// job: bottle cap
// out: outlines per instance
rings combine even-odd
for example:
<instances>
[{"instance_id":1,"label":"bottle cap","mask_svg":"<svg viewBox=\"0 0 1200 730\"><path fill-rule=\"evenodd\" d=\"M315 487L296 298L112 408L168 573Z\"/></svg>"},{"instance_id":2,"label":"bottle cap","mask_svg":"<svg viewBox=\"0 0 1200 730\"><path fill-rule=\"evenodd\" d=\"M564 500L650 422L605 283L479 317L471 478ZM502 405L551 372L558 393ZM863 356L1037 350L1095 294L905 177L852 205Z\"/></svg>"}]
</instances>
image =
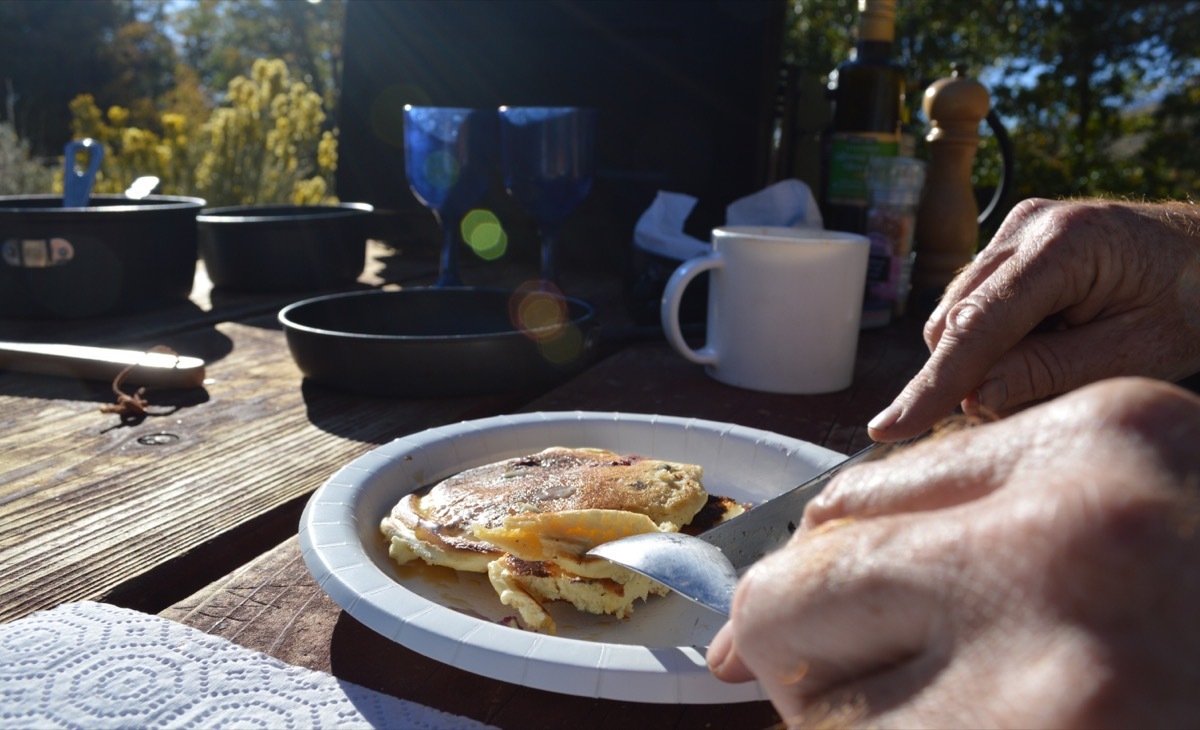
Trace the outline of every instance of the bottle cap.
<instances>
[{"instance_id":1,"label":"bottle cap","mask_svg":"<svg viewBox=\"0 0 1200 730\"><path fill-rule=\"evenodd\" d=\"M860 14L859 28L860 40L893 42L895 33L895 0L860 0L859 4Z\"/></svg>"}]
</instances>

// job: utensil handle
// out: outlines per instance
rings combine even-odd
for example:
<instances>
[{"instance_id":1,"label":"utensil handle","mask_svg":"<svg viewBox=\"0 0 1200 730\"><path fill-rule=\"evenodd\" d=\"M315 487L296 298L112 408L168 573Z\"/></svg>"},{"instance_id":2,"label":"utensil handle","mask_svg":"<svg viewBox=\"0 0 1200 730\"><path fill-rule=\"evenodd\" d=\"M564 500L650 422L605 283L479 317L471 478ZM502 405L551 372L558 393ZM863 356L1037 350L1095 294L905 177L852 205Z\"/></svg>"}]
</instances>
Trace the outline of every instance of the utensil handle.
<instances>
[{"instance_id":1,"label":"utensil handle","mask_svg":"<svg viewBox=\"0 0 1200 730\"><path fill-rule=\"evenodd\" d=\"M205 376L205 365L202 359L165 353L62 344L0 342L0 368L43 374L57 375L89 380L112 381L125 369L130 368L125 380L128 384L174 388L192 388L201 386Z\"/></svg>"},{"instance_id":2,"label":"utensil handle","mask_svg":"<svg viewBox=\"0 0 1200 730\"><path fill-rule=\"evenodd\" d=\"M64 186L63 207L84 207L88 205L96 176L104 156L104 148L102 144L90 138L68 141L64 151ZM77 169L77 154L85 149L88 153L88 163L85 169Z\"/></svg>"}]
</instances>

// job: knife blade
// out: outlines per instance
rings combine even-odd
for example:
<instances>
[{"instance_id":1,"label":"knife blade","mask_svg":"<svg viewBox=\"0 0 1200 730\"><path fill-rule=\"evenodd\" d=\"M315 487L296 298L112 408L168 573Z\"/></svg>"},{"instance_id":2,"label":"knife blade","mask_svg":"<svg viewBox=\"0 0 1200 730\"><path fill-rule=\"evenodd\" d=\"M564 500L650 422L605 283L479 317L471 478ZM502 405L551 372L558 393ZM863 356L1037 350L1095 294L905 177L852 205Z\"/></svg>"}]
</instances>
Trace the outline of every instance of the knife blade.
<instances>
[{"instance_id":1,"label":"knife blade","mask_svg":"<svg viewBox=\"0 0 1200 730\"><path fill-rule=\"evenodd\" d=\"M741 572L766 554L782 546L795 531L802 517L804 508L839 472L848 467L878 458L900 444L874 444L834 465L806 482L695 537L683 533L653 532L622 538L593 547L586 555L604 558L659 582L686 598L725 616L729 615L735 588Z\"/></svg>"},{"instance_id":2,"label":"knife blade","mask_svg":"<svg viewBox=\"0 0 1200 730\"><path fill-rule=\"evenodd\" d=\"M846 468L878 458L891 449L896 448L897 444L874 443L845 459L798 486L746 511L742 514L699 534L700 539L720 549L735 569L739 572L767 554L783 546L798 527L807 503L817 496L836 475Z\"/></svg>"}]
</instances>

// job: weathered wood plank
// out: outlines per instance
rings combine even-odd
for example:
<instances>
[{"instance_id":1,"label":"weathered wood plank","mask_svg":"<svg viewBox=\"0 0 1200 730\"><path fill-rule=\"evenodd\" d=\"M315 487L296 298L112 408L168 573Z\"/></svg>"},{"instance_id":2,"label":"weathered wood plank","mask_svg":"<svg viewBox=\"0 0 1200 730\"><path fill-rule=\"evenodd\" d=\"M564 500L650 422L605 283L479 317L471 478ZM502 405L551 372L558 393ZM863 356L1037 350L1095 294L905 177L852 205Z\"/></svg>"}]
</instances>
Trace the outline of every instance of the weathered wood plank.
<instances>
[{"instance_id":1,"label":"weathered wood plank","mask_svg":"<svg viewBox=\"0 0 1200 730\"><path fill-rule=\"evenodd\" d=\"M613 727L625 723L638 727L704 728L727 727L766 728L779 726L778 714L765 702L725 706L651 705L574 697L535 690L480 677L426 658L382 638L344 612L311 580L293 538L228 576L160 613L164 616L270 654L288 662L328 672L346 680L506 728ZM847 452L866 444L865 421L891 398L925 359L916 325L864 333L854 388L826 396L775 396L726 387L709 379L699 367L685 362L662 343L643 343L620 351L577 378L524 406L524 411L609 410L656 413L718 420L767 429Z\"/></svg>"},{"instance_id":2,"label":"weathered wood plank","mask_svg":"<svg viewBox=\"0 0 1200 730\"><path fill-rule=\"evenodd\" d=\"M201 393L170 393L184 402L175 410L150 392L151 406L172 412L123 424L117 415L99 413L100 403L113 401L111 390L57 378L0 372L4 428L0 435L0 519L7 528L0 533L0 569L8 589L0 603L0 622L67 600L94 599L158 566L175 562L173 595L163 586L146 586L142 596L125 592L127 602L161 608L204 583L189 584L188 556L205 543L278 509L289 510L340 466L378 444L414 430L501 412L528 399L529 395L511 394L485 398L433 400L369 399L304 384L271 315L246 323L222 323L198 335L209 353L225 348L229 356L209 357L208 379ZM272 544L295 532L295 521L275 527ZM232 557L218 576L237 566L254 552Z\"/></svg>"},{"instance_id":3,"label":"weathered wood plank","mask_svg":"<svg viewBox=\"0 0 1200 730\"><path fill-rule=\"evenodd\" d=\"M106 598L115 603L157 612L293 534L306 496L339 467L378 444L413 431L512 410L536 396L536 392L456 399L409 400L353 396L304 382L288 351L276 314L283 305L313 294L247 294L214 290L199 263L190 302L125 316L67 321L0 320L0 339L145 348L161 345L206 361L207 382L200 390L150 392L151 416L125 420L99 410L117 399L110 384L0 371L0 525L0 572L7 589L0 601L0 622L69 600ZM359 287L428 285L436 271L436 262L372 242ZM528 264L464 262L464 278L479 286L512 286L530 277ZM595 281L580 295L601 299L621 319L613 282Z\"/></svg>"}]
</instances>

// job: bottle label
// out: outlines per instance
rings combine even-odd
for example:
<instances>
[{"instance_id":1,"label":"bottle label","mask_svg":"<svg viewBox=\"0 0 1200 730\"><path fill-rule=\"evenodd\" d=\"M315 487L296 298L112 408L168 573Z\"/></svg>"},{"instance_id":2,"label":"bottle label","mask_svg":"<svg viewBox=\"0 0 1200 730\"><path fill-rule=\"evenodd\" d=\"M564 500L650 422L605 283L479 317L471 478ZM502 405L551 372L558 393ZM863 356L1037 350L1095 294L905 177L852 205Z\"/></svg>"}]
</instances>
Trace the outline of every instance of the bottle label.
<instances>
[{"instance_id":1,"label":"bottle label","mask_svg":"<svg viewBox=\"0 0 1200 730\"><path fill-rule=\"evenodd\" d=\"M901 136L895 133L879 133L861 132L857 133L834 133L831 142L828 177L827 199L829 203L866 205L868 198L868 184L867 173L869 160L874 157L894 157L899 155Z\"/></svg>"}]
</instances>

